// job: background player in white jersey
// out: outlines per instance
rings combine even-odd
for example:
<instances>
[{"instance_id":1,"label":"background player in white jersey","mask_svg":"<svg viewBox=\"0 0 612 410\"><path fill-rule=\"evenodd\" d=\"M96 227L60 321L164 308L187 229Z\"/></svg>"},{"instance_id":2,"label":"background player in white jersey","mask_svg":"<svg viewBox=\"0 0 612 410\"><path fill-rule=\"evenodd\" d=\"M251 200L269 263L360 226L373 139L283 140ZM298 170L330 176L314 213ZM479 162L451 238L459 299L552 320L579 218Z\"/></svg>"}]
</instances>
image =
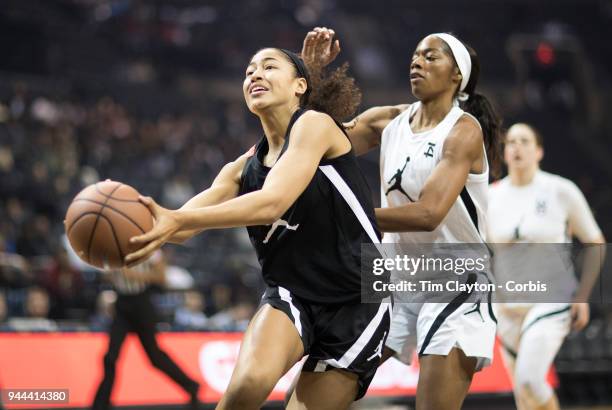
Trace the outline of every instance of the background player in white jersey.
<instances>
[{"instance_id":1,"label":"background player in white jersey","mask_svg":"<svg viewBox=\"0 0 612 410\"><path fill-rule=\"evenodd\" d=\"M529 125L520 123L514 125L508 130L505 141L504 159L508 167L508 176L492 185L490 191L488 237L489 242L497 244L520 242L526 242L546 244L571 242L572 235L585 244L603 244L605 241L583 195L574 183L562 177L541 171L539 165L543 155L543 142L541 136ZM589 307L587 303L577 303L588 300L598 271L598 266L591 266L582 271L582 278L573 296L576 303L512 303L496 304L498 320L498 331L503 347L505 364L513 380L515 399L519 410L558 410L559 405L553 390L546 381L547 372L564 339L571 329L579 330L585 327L589 319ZM518 282L536 279L525 269L508 269L508 263L495 263L495 277L501 281L510 278ZM502 257L505 247L496 245L496 255ZM565 272L552 272L561 275Z\"/></svg>"},{"instance_id":2,"label":"background player in white jersey","mask_svg":"<svg viewBox=\"0 0 612 410\"><path fill-rule=\"evenodd\" d=\"M484 243L480 232L484 232L489 168L487 158L494 165L498 163L498 137L500 120L486 98L475 92L480 69L477 54L450 34L434 34L426 37L417 45L410 67L412 93L419 100L416 104L370 108L346 125L356 153L361 154L376 146L381 145L381 168L382 208L375 210L380 229L385 231L385 241L407 244L428 243ZM460 294L450 303L396 304L384 358L396 354L403 359L409 359L415 346L420 356L420 372L416 403L417 409L459 409L468 391L474 373L492 359L495 334L495 320L489 303L461 303L467 295ZM329 64L339 52L339 41L333 41L334 32L325 28L315 28L304 40L303 56L314 69ZM474 275L478 281L487 280L486 275ZM416 338L416 347L412 342L411 338Z\"/></svg>"}]
</instances>

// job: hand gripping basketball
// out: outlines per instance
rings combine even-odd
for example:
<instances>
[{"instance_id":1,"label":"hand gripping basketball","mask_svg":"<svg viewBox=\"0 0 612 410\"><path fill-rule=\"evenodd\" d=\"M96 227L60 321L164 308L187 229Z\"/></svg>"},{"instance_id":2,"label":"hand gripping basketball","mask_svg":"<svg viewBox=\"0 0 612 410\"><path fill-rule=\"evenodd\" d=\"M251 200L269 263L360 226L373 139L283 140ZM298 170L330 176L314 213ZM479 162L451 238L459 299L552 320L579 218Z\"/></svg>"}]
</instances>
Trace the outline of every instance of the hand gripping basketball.
<instances>
[{"instance_id":1,"label":"hand gripping basketball","mask_svg":"<svg viewBox=\"0 0 612 410\"><path fill-rule=\"evenodd\" d=\"M139 200L139 193L131 186L115 181L107 180L89 186L84 189L74 198L67 211L65 219L65 228L71 246L79 257L84 261L99 268L119 268L124 266L124 258L128 254L139 249L129 242L130 237L146 233L153 227L153 216L148 207Z\"/></svg>"},{"instance_id":2,"label":"hand gripping basketball","mask_svg":"<svg viewBox=\"0 0 612 410\"><path fill-rule=\"evenodd\" d=\"M155 221L152 229L146 233L138 236L135 236L130 239L130 244L134 245L137 247L143 246L140 249L127 255L124 262L130 267L134 266L148 259L154 251L158 249L172 237L181 227L175 212L160 206L150 197L139 196L139 201L149 209Z\"/></svg>"}]
</instances>

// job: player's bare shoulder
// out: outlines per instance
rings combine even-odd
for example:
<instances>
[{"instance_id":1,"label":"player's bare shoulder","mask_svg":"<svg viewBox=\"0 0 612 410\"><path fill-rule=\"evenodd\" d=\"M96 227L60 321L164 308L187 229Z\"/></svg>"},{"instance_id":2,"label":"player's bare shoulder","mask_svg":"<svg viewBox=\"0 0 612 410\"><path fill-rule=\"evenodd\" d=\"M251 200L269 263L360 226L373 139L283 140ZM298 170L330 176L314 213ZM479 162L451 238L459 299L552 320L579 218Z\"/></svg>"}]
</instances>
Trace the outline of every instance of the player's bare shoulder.
<instances>
[{"instance_id":1,"label":"player's bare shoulder","mask_svg":"<svg viewBox=\"0 0 612 410\"><path fill-rule=\"evenodd\" d=\"M393 118L401 114L405 111L408 110L411 104L399 104L401 105L397 105L393 106L394 112Z\"/></svg>"},{"instance_id":2,"label":"player's bare shoulder","mask_svg":"<svg viewBox=\"0 0 612 410\"><path fill-rule=\"evenodd\" d=\"M247 162L251 157L255 155L256 150L256 146L254 144L247 152L243 154L233 161L226 164L223 169L222 173L227 175L227 178L231 178L234 183L239 184L241 180L243 171Z\"/></svg>"},{"instance_id":3,"label":"player's bare shoulder","mask_svg":"<svg viewBox=\"0 0 612 410\"><path fill-rule=\"evenodd\" d=\"M461 144L465 146L478 148L483 144L484 138L481 126L475 118L470 115L464 114L457 121L453 127L447 139L447 144Z\"/></svg>"}]
</instances>

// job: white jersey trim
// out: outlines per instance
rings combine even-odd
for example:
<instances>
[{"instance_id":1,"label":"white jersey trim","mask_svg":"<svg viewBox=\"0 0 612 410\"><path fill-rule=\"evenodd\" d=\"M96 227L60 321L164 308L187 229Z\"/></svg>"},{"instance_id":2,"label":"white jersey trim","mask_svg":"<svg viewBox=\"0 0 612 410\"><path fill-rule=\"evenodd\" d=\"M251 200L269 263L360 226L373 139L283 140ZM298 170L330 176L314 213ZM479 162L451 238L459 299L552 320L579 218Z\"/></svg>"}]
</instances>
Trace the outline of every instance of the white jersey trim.
<instances>
[{"instance_id":1,"label":"white jersey trim","mask_svg":"<svg viewBox=\"0 0 612 410\"><path fill-rule=\"evenodd\" d=\"M280 286L278 286L279 293L280 299L288 303L291 311L294 318L294 324L299 334L302 338L302 327L300 319L300 311L294 306L290 292L286 289Z\"/></svg>"},{"instance_id":2,"label":"white jersey trim","mask_svg":"<svg viewBox=\"0 0 612 410\"><path fill-rule=\"evenodd\" d=\"M386 298L380 305L378 310L374 318L370 322L366 328L357 340L345 353L340 359L328 359L324 361L330 365L337 368L346 368L352 363L368 344L374 334L382 321L387 312L390 316L392 313L392 306Z\"/></svg>"}]
</instances>

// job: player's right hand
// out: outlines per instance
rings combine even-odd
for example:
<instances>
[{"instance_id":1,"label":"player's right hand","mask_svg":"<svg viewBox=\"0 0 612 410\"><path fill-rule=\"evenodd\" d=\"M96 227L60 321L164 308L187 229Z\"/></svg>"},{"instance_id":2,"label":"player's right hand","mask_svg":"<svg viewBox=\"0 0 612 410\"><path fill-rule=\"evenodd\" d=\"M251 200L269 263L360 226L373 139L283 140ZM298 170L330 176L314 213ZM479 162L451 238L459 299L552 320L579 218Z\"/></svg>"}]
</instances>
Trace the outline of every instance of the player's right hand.
<instances>
[{"instance_id":1,"label":"player's right hand","mask_svg":"<svg viewBox=\"0 0 612 410\"><path fill-rule=\"evenodd\" d=\"M571 315L572 321L571 325L573 331L580 331L585 328L589 321L590 315L590 308L588 303L571 303Z\"/></svg>"},{"instance_id":2,"label":"player's right hand","mask_svg":"<svg viewBox=\"0 0 612 410\"><path fill-rule=\"evenodd\" d=\"M167 209L160 206L150 197L146 197L140 196L138 200L148 207L154 219L154 225L151 230L141 235L130 238L130 243L142 246L140 249L131 253L126 256L124 261L127 267L131 268L145 261L158 249L177 233L181 228L181 224L177 216L178 212Z\"/></svg>"},{"instance_id":3,"label":"player's right hand","mask_svg":"<svg viewBox=\"0 0 612 410\"><path fill-rule=\"evenodd\" d=\"M301 55L303 60L310 70L318 70L328 65L336 58L340 51L340 45L339 40L334 40L335 31L324 27L315 27L312 31L308 32L304 40Z\"/></svg>"}]
</instances>

